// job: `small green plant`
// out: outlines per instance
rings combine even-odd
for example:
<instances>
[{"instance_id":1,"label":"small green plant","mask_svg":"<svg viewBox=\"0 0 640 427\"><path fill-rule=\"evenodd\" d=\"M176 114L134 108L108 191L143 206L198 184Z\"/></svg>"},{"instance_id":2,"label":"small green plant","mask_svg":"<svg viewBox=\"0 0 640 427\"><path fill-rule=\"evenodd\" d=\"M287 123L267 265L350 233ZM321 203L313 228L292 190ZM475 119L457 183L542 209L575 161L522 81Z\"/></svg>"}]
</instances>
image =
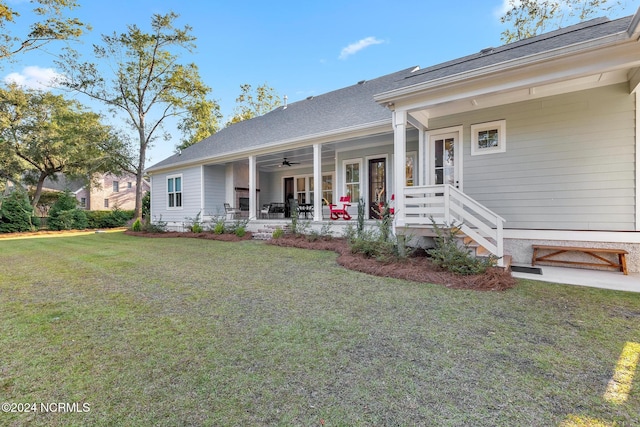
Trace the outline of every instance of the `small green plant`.
<instances>
[{"instance_id":1,"label":"small green plant","mask_svg":"<svg viewBox=\"0 0 640 427\"><path fill-rule=\"evenodd\" d=\"M134 222L131 227L131 230L135 232L139 232L142 231L142 224L140 218L137 218Z\"/></svg>"},{"instance_id":2,"label":"small green plant","mask_svg":"<svg viewBox=\"0 0 640 427\"><path fill-rule=\"evenodd\" d=\"M333 233L332 228L333 224L329 222L322 225L320 232L320 236L330 239L333 238Z\"/></svg>"},{"instance_id":3,"label":"small green plant","mask_svg":"<svg viewBox=\"0 0 640 427\"><path fill-rule=\"evenodd\" d=\"M224 233L225 231L225 222L224 218L220 217L218 218L217 218L212 228L212 232L219 235Z\"/></svg>"},{"instance_id":4,"label":"small green plant","mask_svg":"<svg viewBox=\"0 0 640 427\"><path fill-rule=\"evenodd\" d=\"M453 224L444 224L444 227L439 226L431 217L432 226L436 234L435 241L435 248L428 250L429 254L436 265L450 272L461 275L472 275L485 273L491 266L495 265L496 257L492 256L485 258L474 257L471 252L467 244L461 244L459 237L460 228L462 224L457 225Z\"/></svg>"},{"instance_id":5,"label":"small green plant","mask_svg":"<svg viewBox=\"0 0 640 427\"><path fill-rule=\"evenodd\" d=\"M198 212L196 216L192 218L193 217L186 217L185 220L188 225L187 227L191 232L195 233L199 233L203 232L203 228L201 222L201 212Z\"/></svg>"},{"instance_id":6,"label":"small green plant","mask_svg":"<svg viewBox=\"0 0 640 427\"><path fill-rule=\"evenodd\" d=\"M284 230L280 227L278 227L273 231L272 236L272 238L277 239L278 239L284 236L285 234Z\"/></svg>"},{"instance_id":7,"label":"small green plant","mask_svg":"<svg viewBox=\"0 0 640 427\"><path fill-rule=\"evenodd\" d=\"M146 218L143 224L143 231L151 233L163 233L167 231L167 222L162 220L162 215L160 215L158 219L154 219L153 223L149 218Z\"/></svg>"},{"instance_id":8,"label":"small green plant","mask_svg":"<svg viewBox=\"0 0 640 427\"><path fill-rule=\"evenodd\" d=\"M239 237L241 237L245 236L246 232L246 230L245 226L240 226L235 229L235 235Z\"/></svg>"}]
</instances>

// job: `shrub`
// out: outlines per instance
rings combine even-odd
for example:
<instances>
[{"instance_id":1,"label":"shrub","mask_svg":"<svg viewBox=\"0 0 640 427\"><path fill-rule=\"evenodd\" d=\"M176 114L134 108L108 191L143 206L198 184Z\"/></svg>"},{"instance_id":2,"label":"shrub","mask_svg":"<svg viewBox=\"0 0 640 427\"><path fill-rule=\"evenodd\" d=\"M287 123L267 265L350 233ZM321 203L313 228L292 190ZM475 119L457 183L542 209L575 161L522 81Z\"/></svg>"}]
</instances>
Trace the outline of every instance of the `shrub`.
<instances>
[{"instance_id":1,"label":"shrub","mask_svg":"<svg viewBox=\"0 0 640 427\"><path fill-rule=\"evenodd\" d=\"M134 212L133 210L121 210L115 206L111 211L85 211L87 219L87 228L112 228L125 226L127 222L133 218Z\"/></svg>"},{"instance_id":2,"label":"shrub","mask_svg":"<svg viewBox=\"0 0 640 427\"><path fill-rule=\"evenodd\" d=\"M185 218L186 223L187 222L189 230L194 233L199 233L203 232L203 228L201 224L201 214L199 211L198 213L194 218L188 217Z\"/></svg>"},{"instance_id":3,"label":"shrub","mask_svg":"<svg viewBox=\"0 0 640 427\"><path fill-rule=\"evenodd\" d=\"M277 239L283 237L285 233L283 229L281 227L277 227L272 234L272 238Z\"/></svg>"},{"instance_id":4,"label":"shrub","mask_svg":"<svg viewBox=\"0 0 640 427\"><path fill-rule=\"evenodd\" d=\"M235 229L235 235L239 237L243 237L246 233L246 229L245 226L240 226Z\"/></svg>"},{"instance_id":5,"label":"shrub","mask_svg":"<svg viewBox=\"0 0 640 427\"><path fill-rule=\"evenodd\" d=\"M28 196L24 191L16 190L3 199L0 209L0 232L4 233L13 232L32 231L34 228L32 221L33 210L29 202Z\"/></svg>"},{"instance_id":6,"label":"shrub","mask_svg":"<svg viewBox=\"0 0 640 427\"><path fill-rule=\"evenodd\" d=\"M429 254L436 265L450 272L461 275L468 275L483 274L489 268L495 264L496 258L492 256L487 258L474 257L467 244L461 245L458 235L460 227L453 224L445 224L444 229L436 224L432 217L431 221L436 234L435 241L435 248L428 250Z\"/></svg>"},{"instance_id":7,"label":"shrub","mask_svg":"<svg viewBox=\"0 0 640 427\"><path fill-rule=\"evenodd\" d=\"M142 229L142 224L139 217L138 217L132 225L131 229L135 232L140 232Z\"/></svg>"},{"instance_id":8,"label":"shrub","mask_svg":"<svg viewBox=\"0 0 640 427\"><path fill-rule=\"evenodd\" d=\"M149 218L150 216L150 210L151 198L150 191L146 191L142 198L142 202L141 213L143 218Z\"/></svg>"},{"instance_id":9,"label":"shrub","mask_svg":"<svg viewBox=\"0 0 640 427\"><path fill-rule=\"evenodd\" d=\"M150 218L146 217L142 225L142 231L153 233L163 233L167 231L167 222L162 220L162 215L154 222L150 222Z\"/></svg>"},{"instance_id":10,"label":"shrub","mask_svg":"<svg viewBox=\"0 0 640 427\"><path fill-rule=\"evenodd\" d=\"M54 230L85 229L88 224L85 212L77 208L77 199L67 190L59 196L58 200L53 205L49 211L49 216L48 225L49 229Z\"/></svg>"},{"instance_id":11,"label":"shrub","mask_svg":"<svg viewBox=\"0 0 640 427\"><path fill-rule=\"evenodd\" d=\"M218 220L214 225L212 230L214 234L223 234L225 231L225 227L224 220Z\"/></svg>"}]
</instances>

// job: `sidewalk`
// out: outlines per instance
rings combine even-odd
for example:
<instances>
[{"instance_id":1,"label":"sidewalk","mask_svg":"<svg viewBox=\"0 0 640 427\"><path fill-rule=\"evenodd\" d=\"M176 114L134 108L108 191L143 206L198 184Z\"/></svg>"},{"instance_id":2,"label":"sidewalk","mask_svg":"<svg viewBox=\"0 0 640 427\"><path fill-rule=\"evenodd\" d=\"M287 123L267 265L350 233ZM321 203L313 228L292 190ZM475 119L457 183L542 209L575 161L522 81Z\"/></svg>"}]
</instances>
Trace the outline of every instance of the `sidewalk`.
<instances>
[{"instance_id":1,"label":"sidewalk","mask_svg":"<svg viewBox=\"0 0 640 427\"><path fill-rule=\"evenodd\" d=\"M631 273L625 276L622 272L614 271L607 271L572 268L548 266L536 266L542 269L542 275L516 272L512 272L513 277L565 284L591 287L640 293L640 273Z\"/></svg>"}]
</instances>

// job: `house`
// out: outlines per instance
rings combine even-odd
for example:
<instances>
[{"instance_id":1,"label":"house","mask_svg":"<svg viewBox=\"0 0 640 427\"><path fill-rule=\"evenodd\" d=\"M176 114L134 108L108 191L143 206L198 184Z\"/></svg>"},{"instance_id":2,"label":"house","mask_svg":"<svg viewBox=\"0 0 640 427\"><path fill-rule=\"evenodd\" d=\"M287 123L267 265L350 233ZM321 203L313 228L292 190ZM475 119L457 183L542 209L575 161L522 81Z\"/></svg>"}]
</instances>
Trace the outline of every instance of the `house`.
<instances>
[{"instance_id":1,"label":"house","mask_svg":"<svg viewBox=\"0 0 640 427\"><path fill-rule=\"evenodd\" d=\"M636 15L614 20L600 18L426 68L413 67L280 107L262 116L229 127L149 168L152 189L151 216L176 225L200 212L204 216L221 214L223 202L245 207L250 222L257 222L261 203L294 201L312 204L314 225L329 218L321 201L331 202L346 194L365 203L367 215L373 219L375 202L395 196L395 230L413 235L429 235L432 218L441 223L464 221L464 232L498 256L510 253L515 263L530 264L533 244L573 244L626 249L629 272L640 272L640 156L639 152L640 10ZM355 214L357 202L350 207Z\"/></svg>"},{"instance_id":2,"label":"house","mask_svg":"<svg viewBox=\"0 0 640 427\"><path fill-rule=\"evenodd\" d=\"M84 180L68 180L62 174L56 180L46 179L43 189L53 191L61 191L68 190L77 197L79 207L86 210L110 210L116 207L123 210L133 210L135 206L136 175L126 173L119 176L108 173L103 174L99 174L94 177L94 185L89 188ZM150 183L143 179L143 194L150 189Z\"/></svg>"}]
</instances>

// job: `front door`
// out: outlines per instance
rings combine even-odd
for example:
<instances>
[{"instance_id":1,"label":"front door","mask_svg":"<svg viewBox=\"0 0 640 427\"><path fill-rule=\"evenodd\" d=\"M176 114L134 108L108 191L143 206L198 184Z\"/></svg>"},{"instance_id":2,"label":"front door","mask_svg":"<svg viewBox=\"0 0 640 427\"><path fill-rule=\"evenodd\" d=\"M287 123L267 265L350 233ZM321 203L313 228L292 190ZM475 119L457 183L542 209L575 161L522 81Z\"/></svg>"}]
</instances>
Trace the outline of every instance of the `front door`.
<instances>
[{"instance_id":1,"label":"front door","mask_svg":"<svg viewBox=\"0 0 640 427\"><path fill-rule=\"evenodd\" d=\"M449 184L457 188L461 188L460 160L461 152L459 138L459 132L455 132L431 135L429 139L429 173L428 184L435 185Z\"/></svg>"},{"instance_id":2,"label":"front door","mask_svg":"<svg viewBox=\"0 0 640 427\"><path fill-rule=\"evenodd\" d=\"M369 218L374 219L381 219L380 213L379 202L387 202L386 191L386 158L379 158L377 159L370 159L368 163L369 181L368 185L369 191Z\"/></svg>"}]
</instances>

